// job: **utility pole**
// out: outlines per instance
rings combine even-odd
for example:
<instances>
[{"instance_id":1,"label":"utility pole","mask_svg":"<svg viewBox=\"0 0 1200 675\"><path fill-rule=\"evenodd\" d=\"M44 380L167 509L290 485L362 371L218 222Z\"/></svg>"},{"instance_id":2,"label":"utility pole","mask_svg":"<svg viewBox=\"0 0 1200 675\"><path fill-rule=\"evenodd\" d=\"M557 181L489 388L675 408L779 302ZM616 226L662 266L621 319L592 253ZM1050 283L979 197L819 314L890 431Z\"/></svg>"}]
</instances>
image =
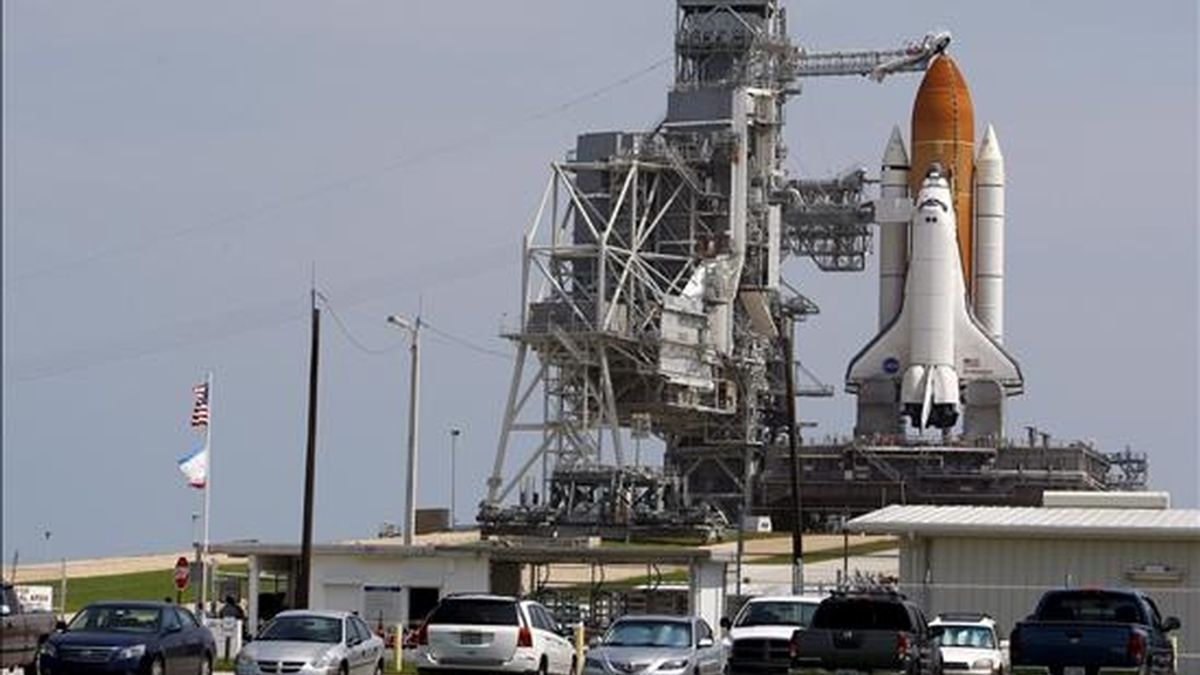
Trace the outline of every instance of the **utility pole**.
<instances>
[{"instance_id":1,"label":"utility pole","mask_svg":"<svg viewBox=\"0 0 1200 675\"><path fill-rule=\"evenodd\" d=\"M416 478L418 467L420 363L419 347L420 341L421 319L419 315L413 323L398 315L388 316L387 321L410 333L411 341L410 351L411 361L408 442L408 456L407 460L408 472L406 479L406 502L405 525L403 531L403 545L413 546L416 523Z\"/></svg>"},{"instance_id":2,"label":"utility pole","mask_svg":"<svg viewBox=\"0 0 1200 675\"><path fill-rule=\"evenodd\" d=\"M309 605L309 589L311 581L313 521L315 479L319 357L320 311L317 302L317 294L315 287L311 290L311 338L307 441L303 514L303 523L300 568L295 588L296 608L307 609Z\"/></svg>"},{"instance_id":3,"label":"utility pole","mask_svg":"<svg viewBox=\"0 0 1200 675\"><path fill-rule=\"evenodd\" d=\"M450 461L450 523L452 531L455 527L456 523L455 511L456 507L456 453L457 439L462 433L461 429L455 428L451 428L449 433L451 438Z\"/></svg>"},{"instance_id":4,"label":"utility pole","mask_svg":"<svg viewBox=\"0 0 1200 675\"><path fill-rule=\"evenodd\" d=\"M803 593L804 587L803 562L803 541L802 537L803 525L802 501L797 431L796 412L795 361L794 336L794 319L789 315L782 321L784 330L786 357L786 400L791 491L792 521L792 593L798 595Z\"/></svg>"}]
</instances>

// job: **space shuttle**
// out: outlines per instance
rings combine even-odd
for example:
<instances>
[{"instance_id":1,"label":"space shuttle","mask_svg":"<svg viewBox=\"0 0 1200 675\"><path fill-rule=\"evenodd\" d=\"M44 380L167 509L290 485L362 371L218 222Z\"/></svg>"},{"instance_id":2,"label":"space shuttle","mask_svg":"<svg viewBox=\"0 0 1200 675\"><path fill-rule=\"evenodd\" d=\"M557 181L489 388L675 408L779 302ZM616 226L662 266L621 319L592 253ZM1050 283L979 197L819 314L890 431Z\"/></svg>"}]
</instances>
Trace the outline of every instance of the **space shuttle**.
<instances>
[{"instance_id":1,"label":"space shuttle","mask_svg":"<svg viewBox=\"0 0 1200 675\"><path fill-rule=\"evenodd\" d=\"M900 310L893 320L851 361L846 382L856 390L867 380L899 380L899 409L915 428L951 429L958 423L963 403L961 394L965 383L980 380L998 383L1006 396L1021 392L1023 380L1018 363L993 339L975 317L969 305L957 241L957 226L950 185L939 164L931 166L917 195L909 230L911 245Z\"/></svg>"},{"instance_id":2,"label":"space shuttle","mask_svg":"<svg viewBox=\"0 0 1200 675\"><path fill-rule=\"evenodd\" d=\"M963 436L970 440L999 440L1003 434L1005 399L1023 392L1023 377L1018 363L1003 347L1004 214L1005 166L994 129L988 126L977 157L974 151L974 120L969 91L959 69L947 54L932 63L919 89L913 109L913 159L910 163L899 129L894 129L884 154L876 219L880 226L880 276L879 333L850 361L845 378L847 391L858 396L857 436L902 435L907 425L922 431L932 428L948 433L961 423Z\"/></svg>"}]
</instances>

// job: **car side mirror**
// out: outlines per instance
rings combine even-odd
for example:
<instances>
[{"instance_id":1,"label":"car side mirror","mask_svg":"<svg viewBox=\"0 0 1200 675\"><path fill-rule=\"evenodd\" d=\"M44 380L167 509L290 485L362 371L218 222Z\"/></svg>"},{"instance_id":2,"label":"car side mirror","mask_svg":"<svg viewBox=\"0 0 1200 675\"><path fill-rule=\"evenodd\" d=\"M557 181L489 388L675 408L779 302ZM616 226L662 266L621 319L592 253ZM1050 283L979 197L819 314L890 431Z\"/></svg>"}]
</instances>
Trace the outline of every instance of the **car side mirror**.
<instances>
[{"instance_id":1,"label":"car side mirror","mask_svg":"<svg viewBox=\"0 0 1200 675\"><path fill-rule=\"evenodd\" d=\"M57 620L55 626L56 631L61 632L65 632L67 629L67 623L62 620Z\"/></svg>"},{"instance_id":2,"label":"car side mirror","mask_svg":"<svg viewBox=\"0 0 1200 675\"><path fill-rule=\"evenodd\" d=\"M1010 640L1004 639L1005 640L1000 640L999 645L1000 650L1007 652L1010 647Z\"/></svg>"},{"instance_id":3,"label":"car side mirror","mask_svg":"<svg viewBox=\"0 0 1200 675\"><path fill-rule=\"evenodd\" d=\"M352 648L358 646L362 642L359 638L355 637L351 637L346 640L347 647Z\"/></svg>"},{"instance_id":4,"label":"car side mirror","mask_svg":"<svg viewBox=\"0 0 1200 675\"><path fill-rule=\"evenodd\" d=\"M563 637L568 638L572 637L574 632L573 627L565 624L556 624L556 631L559 635Z\"/></svg>"},{"instance_id":5,"label":"car side mirror","mask_svg":"<svg viewBox=\"0 0 1200 675\"><path fill-rule=\"evenodd\" d=\"M1165 632L1175 631L1181 628L1181 621L1176 617L1171 616L1165 619L1162 626L1162 630Z\"/></svg>"},{"instance_id":6,"label":"car side mirror","mask_svg":"<svg viewBox=\"0 0 1200 675\"><path fill-rule=\"evenodd\" d=\"M598 636L594 636L588 640L588 648L598 648L601 644L601 638Z\"/></svg>"},{"instance_id":7,"label":"car side mirror","mask_svg":"<svg viewBox=\"0 0 1200 675\"><path fill-rule=\"evenodd\" d=\"M182 627L177 624L173 625L170 625L166 627L164 632L169 634L173 633L177 633L182 631Z\"/></svg>"},{"instance_id":8,"label":"car side mirror","mask_svg":"<svg viewBox=\"0 0 1200 675\"><path fill-rule=\"evenodd\" d=\"M697 645L698 648L708 648L713 646L714 642L713 638L709 637L703 637L698 640Z\"/></svg>"},{"instance_id":9,"label":"car side mirror","mask_svg":"<svg viewBox=\"0 0 1200 675\"><path fill-rule=\"evenodd\" d=\"M731 620L727 617L722 617L719 621L719 625L721 629L726 630L730 630L732 626Z\"/></svg>"},{"instance_id":10,"label":"car side mirror","mask_svg":"<svg viewBox=\"0 0 1200 675\"><path fill-rule=\"evenodd\" d=\"M0 616L9 616L12 612L11 607L7 604L0 604Z\"/></svg>"}]
</instances>

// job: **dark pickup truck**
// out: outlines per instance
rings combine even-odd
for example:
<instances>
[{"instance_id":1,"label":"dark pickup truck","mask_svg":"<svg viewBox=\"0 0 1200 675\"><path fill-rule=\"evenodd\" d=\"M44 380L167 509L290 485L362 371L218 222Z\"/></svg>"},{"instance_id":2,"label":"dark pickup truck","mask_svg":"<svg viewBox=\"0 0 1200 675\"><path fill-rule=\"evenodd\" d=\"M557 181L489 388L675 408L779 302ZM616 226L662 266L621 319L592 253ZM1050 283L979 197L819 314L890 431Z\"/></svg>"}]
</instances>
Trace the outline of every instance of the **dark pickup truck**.
<instances>
[{"instance_id":1,"label":"dark pickup truck","mask_svg":"<svg viewBox=\"0 0 1200 675\"><path fill-rule=\"evenodd\" d=\"M1040 601L1034 614L1015 625L1010 638L1010 661L1012 675L1175 675L1175 652L1167 633L1180 627L1179 619L1172 617L1163 619L1151 598L1139 592L1118 590L1057 590L1046 593Z\"/></svg>"},{"instance_id":2,"label":"dark pickup truck","mask_svg":"<svg viewBox=\"0 0 1200 675\"><path fill-rule=\"evenodd\" d=\"M804 675L823 675L833 673L892 673L906 675L941 675L942 667L940 652L928 629L926 620L920 608L900 594L889 592L869 592L865 593L837 593L823 601L817 609L808 628L794 633L791 645L792 673Z\"/></svg>"},{"instance_id":3,"label":"dark pickup truck","mask_svg":"<svg viewBox=\"0 0 1200 675\"><path fill-rule=\"evenodd\" d=\"M36 671L36 659L38 650L43 642L56 631L57 620L54 614L42 612L27 612L22 606L12 585L4 582L0 587L0 670L15 667L22 667L26 673L33 675Z\"/></svg>"}]
</instances>

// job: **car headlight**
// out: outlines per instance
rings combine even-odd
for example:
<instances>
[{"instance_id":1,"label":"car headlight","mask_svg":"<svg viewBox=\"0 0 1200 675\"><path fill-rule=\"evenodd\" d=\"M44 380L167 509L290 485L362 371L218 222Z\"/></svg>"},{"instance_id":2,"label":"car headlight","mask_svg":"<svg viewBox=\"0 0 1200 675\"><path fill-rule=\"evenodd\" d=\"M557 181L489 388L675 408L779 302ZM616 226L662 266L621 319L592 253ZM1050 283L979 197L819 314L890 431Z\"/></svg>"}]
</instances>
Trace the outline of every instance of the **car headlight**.
<instances>
[{"instance_id":1,"label":"car headlight","mask_svg":"<svg viewBox=\"0 0 1200 675\"><path fill-rule=\"evenodd\" d=\"M994 667L994 661L990 658L982 658L974 661L971 666L971 670L992 670Z\"/></svg>"},{"instance_id":2,"label":"car headlight","mask_svg":"<svg viewBox=\"0 0 1200 675\"><path fill-rule=\"evenodd\" d=\"M137 644L126 647L119 652L117 656L118 660L140 659L146 654L146 646L143 644Z\"/></svg>"},{"instance_id":3,"label":"car headlight","mask_svg":"<svg viewBox=\"0 0 1200 675\"><path fill-rule=\"evenodd\" d=\"M247 651L244 650L239 652L235 660L235 666L240 667L248 667L257 665L254 657Z\"/></svg>"},{"instance_id":4,"label":"car headlight","mask_svg":"<svg viewBox=\"0 0 1200 675\"><path fill-rule=\"evenodd\" d=\"M327 650L313 662L313 665L318 668L323 668L332 665L336 658L336 651L332 648Z\"/></svg>"},{"instance_id":5,"label":"car headlight","mask_svg":"<svg viewBox=\"0 0 1200 675\"><path fill-rule=\"evenodd\" d=\"M662 663L658 668L658 670L681 670L687 668L689 664L689 659L675 659Z\"/></svg>"},{"instance_id":6,"label":"car headlight","mask_svg":"<svg viewBox=\"0 0 1200 675\"><path fill-rule=\"evenodd\" d=\"M41 645L40 649L40 653L47 656L53 658L57 656L57 649L53 643L47 641Z\"/></svg>"}]
</instances>

